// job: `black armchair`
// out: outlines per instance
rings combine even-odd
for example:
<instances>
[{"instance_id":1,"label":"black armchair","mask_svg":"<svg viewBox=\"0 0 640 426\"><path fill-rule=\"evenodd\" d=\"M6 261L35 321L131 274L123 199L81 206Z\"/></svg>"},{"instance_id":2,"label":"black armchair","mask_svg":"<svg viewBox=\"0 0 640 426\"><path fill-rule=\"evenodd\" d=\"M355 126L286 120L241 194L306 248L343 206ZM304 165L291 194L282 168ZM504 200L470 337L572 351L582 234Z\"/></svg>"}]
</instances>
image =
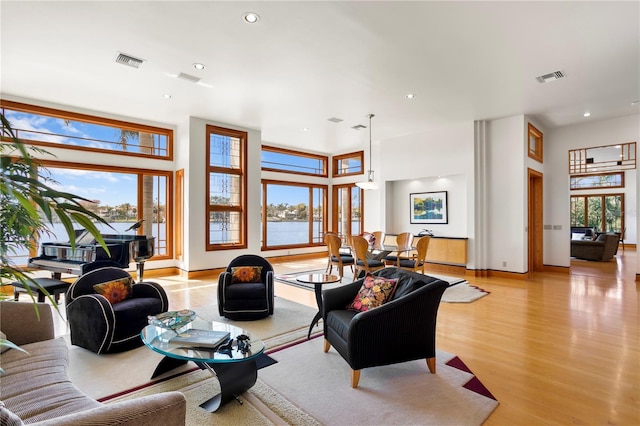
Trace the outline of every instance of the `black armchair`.
<instances>
[{"instance_id":1,"label":"black armchair","mask_svg":"<svg viewBox=\"0 0 640 426\"><path fill-rule=\"evenodd\" d=\"M242 255L231 261L225 272L220 274L218 284L218 304L220 316L233 320L254 320L264 318L274 313L274 296L273 267L266 259L257 255ZM248 281L240 282L234 282L234 268L242 267L261 267L260 277L252 278L248 274Z\"/></svg>"},{"instance_id":2,"label":"black armchair","mask_svg":"<svg viewBox=\"0 0 640 426\"><path fill-rule=\"evenodd\" d=\"M323 291L323 313L325 342L323 351L327 352L332 345L351 367L351 383L353 388L357 387L361 368L386 365L424 358L431 373L435 373L435 355L436 317L442 294L449 284L443 280L394 267L389 267L372 273L376 276L399 279L394 296L390 301L377 308L364 312L358 312L346 309L347 305L352 302L361 287L363 278L350 284Z\"/></svg>"},{"instance_id":3,"label":"black armchair","mask_svg":"<svg viewBox=\"0 0 640 426\"><path fill-rule=\"evenodd\" d=\"M595 241L583 240L572 240L570 244L570 256L580 259L596 261L607 261L611 260L617 251L619 243L620 234L613 233L608 234L600 234Z\"/></svg>"},{"instance_id":4,"label":"black armchair","mask_svg":"<svg viewBox=\"0 0 640 426\"><path fill-rule=\"evenodd\" d=\"M168 310L168 300L165 291L159 284L152 282L145 282L135 283L128 272L117 267L105 267L85 274L78 278L68 289L65 300L67 317L71 334L71 343L99 354L121 352L142 346L140 335L141 330L148 324L148 316L159 314ZM128 278L132 284L129 297L112 304L105 295L100 294L94 289L94 285Z\"/></svg>"}]
</instances>

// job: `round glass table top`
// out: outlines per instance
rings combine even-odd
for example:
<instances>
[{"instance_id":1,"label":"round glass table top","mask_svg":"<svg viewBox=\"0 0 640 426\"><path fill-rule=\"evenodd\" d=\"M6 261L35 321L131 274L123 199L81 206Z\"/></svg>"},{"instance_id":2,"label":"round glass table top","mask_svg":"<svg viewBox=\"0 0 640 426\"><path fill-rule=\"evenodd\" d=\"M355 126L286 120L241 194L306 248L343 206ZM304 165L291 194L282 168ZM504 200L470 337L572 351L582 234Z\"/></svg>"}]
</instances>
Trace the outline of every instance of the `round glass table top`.
<instances>
[{"instance_id":1,"label":"round glass table top","mask_svg":"<svg viewBox=\"0 0 640 426\"><path fill-rule=\"evenodd\" d=\"M330 274L316 273L311 274L303 274L296 277L296 280L300 282L314 284L323 284L332 283L340 281L340 277Z\"/></svg>"},{"instance_id":2,"label":"round glass table top","mask_svg":"<svg viewBox=\"0 0 640 426\"><path fill-rule=\"evenodd\" d=\"M145 327L141 332L141 338L145 345L156 352L169 357L183 360L210 363L229 363L245 361L256 357L263 353L265 348L264 342L252 339L250 333L240 327L213 321L206 321L196 316L196 319L182 328L175 330L168 329L152 324ZM199 347L170 342L172 338L190 329L222 331L229 332L229 337L233 340L232 345L228 345L228 340L222 343L216 348ZM243 335L250 337L249 346L244 350L238 347L238 341L237 337Z\"/></svg>"}]
</instances>

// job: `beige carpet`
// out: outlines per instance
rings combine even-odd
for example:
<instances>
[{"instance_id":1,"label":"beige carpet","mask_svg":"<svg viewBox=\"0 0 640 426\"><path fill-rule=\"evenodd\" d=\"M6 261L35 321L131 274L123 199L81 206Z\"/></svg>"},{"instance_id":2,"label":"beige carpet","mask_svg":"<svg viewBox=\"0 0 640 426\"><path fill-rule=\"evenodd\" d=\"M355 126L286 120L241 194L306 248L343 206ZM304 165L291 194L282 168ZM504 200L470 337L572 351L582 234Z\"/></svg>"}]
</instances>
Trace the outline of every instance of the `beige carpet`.
<instances>
[{"instance_id":1,"label":"beige carpet","mask_svg":"<svg viewBox=\"0 0 640 426\"><path fill-rule=\"evenodd\" d=\"M438 350L436 374L430 374L425 361L421 360L362 370L358 389L350 386L350 367L333 348L327 353L323 353L323 338L317 338L269 355L279 362L260 371L259 377L265 384L278 391L284 398L302 409L321 423L327 425L481 425L499 403L493 399L462 387L468 382L477 379L472 374L445 364L455 356Z\"/></svg>"},{"instance_id":2,"label":"beige carpet","mask_svg":"<svg viewBox=\"0 0 640 426\"><path fill-rule=\"evenodd\" d=\"M259 370L257 384L242 396L243 405L231 401L215 413L207 413L198 406L219 390L217 381L203 371L193 372L126 395L109 402L170 390L178 390L184 393L188 401L187 424L193 426L206 424L225 425L282 424L313 425L481 425L497 406L497 401L464 388L465 383L476 379L472 374L445 364L455 356L438 350L436 375L429 374L424 360L362 370L359 388L353 390L350 385L349 368L345 361L333 350L325 354L322 350L323 338L317 338L270 354L278 363Z\"/></svg>"},{"instance_id":3,"label":"beige carpet","mask_svg":"<svg viewBox=\"0 0 640 426\"><path fill-rule=\"evenodd\" d=\"M148 383L157 365L163 356L145 347L141 347L123 353L98 355L85 349L70 345L70 362L69 375L74 384L92 398L100 398L111 395ZM195 309L199 316L205 319L231 323L246 330L252 339L259 339L265 342L267 349L272 349L306 337L309 325L317 310L276 296L274 308L275 314L265 319L254 321L230 321L219 316L217 304ZM195 367L194 363L189 363L157 379L163 378L181 371L186 371ZM322 331L319 327L314 329L316 333ZM69 335L64 337L69 341Z\"/></svg>"},{"instance_id":4,"label":"beige carpet","mask_svg":"<svg viewBox=\"0 0 640 426\"><path fill-rule=\"evenodd\" d=\"M467 282L463 282L455 285L453 285L446 289L442 297L442 302L451 303L469 303L488 295L488 292L478 287L471 285Z\"/></svg>"}]
</instances>

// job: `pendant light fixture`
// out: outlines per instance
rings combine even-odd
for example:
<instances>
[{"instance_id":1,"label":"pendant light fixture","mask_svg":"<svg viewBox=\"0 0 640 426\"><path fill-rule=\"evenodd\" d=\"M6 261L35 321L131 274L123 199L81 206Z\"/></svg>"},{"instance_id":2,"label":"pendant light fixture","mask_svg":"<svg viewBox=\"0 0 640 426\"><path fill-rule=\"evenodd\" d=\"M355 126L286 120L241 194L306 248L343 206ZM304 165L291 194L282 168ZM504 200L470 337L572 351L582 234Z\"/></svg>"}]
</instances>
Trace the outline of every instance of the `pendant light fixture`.
<instances>
[{"instance_id":1,"label":"pendant light fixture","mask_svg":"<svg viewBox=\"0 0 640 426\"><path fill-rule=\"evenodd\" d=\"M374 172L372 169L372 163L371 159L372 155L371 123L371 119L376 115L373 114L368 114L369 120L369 169L367 172L367 181L357 182L356 185L357 186L364 190L373 190L378 189L378 187L374 180Z\"/></svg>"}]
</instances>

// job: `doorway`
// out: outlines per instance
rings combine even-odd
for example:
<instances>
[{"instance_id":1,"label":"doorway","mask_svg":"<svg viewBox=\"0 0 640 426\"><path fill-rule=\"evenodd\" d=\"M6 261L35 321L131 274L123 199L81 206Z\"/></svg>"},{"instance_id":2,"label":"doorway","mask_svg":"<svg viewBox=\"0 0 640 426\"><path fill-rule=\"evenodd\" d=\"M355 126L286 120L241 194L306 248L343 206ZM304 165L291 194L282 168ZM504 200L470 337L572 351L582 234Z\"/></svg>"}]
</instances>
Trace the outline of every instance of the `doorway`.
<instances>
[{"instance_id":1,"label":"doorway","mask_svg":"<svg viewBox=\"0 0 640 426\"><path fill-rule=\"evenodd\" d=\"M530 168L528 170L528 265L528 269L529 273L534 272L543 271L544 267L543 260L543 174Z\"/></svg>"}]
</instances>

